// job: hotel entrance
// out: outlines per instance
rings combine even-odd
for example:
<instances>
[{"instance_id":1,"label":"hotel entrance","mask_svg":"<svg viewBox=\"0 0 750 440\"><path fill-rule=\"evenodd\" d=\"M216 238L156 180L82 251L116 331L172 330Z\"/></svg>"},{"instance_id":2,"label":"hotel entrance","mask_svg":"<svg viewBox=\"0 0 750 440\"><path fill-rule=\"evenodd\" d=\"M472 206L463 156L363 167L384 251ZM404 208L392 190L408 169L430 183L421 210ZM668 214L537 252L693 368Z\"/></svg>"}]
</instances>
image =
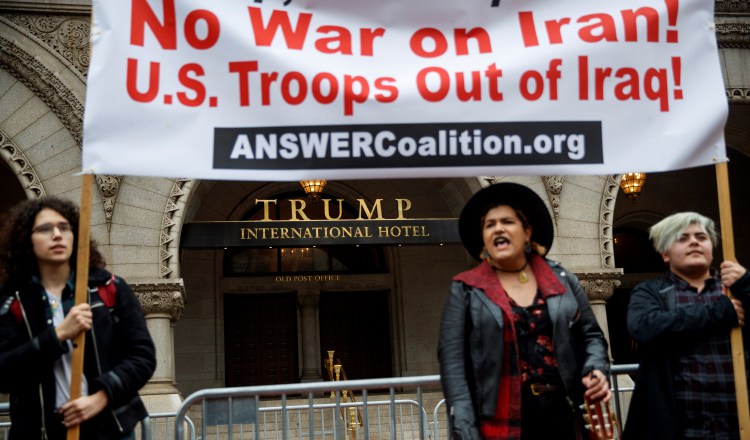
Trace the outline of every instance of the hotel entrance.
<instances>
[{"instance_id":1,"label":"hotel entrance","mask_svg":"<svg viewBox=\"0 0 750 440\"><path fill-rule=\"evenodd\" d=\"M423 343L416 349L406 349L417 340L432 340L438 325L442 295L450 281L449 274L461 271L467 258L459 242L452 205L435 198L434 181L414 180L405 185L399 181L378 181L376 189L367 181L330 182L316 201L311 200L296 183L210 182L195 190L180 236L181 261L186 293L185 315L175 327L177 368L176 377L185 392L212 387L250 386L328 380L328 370L323 368L328 351L333 350L350 380L433 373L437 362L431 343ZM447 180L439 182L446 185L461 182ZM426 270L437 275L425 278Z\"/></svg>"}]
</instances>

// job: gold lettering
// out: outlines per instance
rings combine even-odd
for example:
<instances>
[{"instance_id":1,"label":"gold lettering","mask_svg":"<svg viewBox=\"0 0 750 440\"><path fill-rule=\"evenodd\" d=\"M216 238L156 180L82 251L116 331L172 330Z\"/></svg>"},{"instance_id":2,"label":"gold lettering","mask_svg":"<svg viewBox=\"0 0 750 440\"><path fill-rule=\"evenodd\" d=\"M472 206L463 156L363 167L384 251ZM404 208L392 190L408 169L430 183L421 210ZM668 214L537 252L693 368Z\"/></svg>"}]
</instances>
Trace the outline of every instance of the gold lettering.
<instances>
[{"instance_id":1,"label":"gold lettering","mask_svg":"<svg viewBox=\"0 0 750 440\"><path fill-rule=\"evenodd\" d=\"M380 238L384 238L382 237L389 238L388 227L383 226L379 226L378 229L378 235Z\"/></svg>"},{"instance_id":2,"label":"gold lettering","mask_svg":"<svg viewBox=\"0 0 750 440\"><path fill-rule=\"evenodd\" d=\"M333 227L328 231L326 232L330 233L331 238L337 238L341 237L341 228L337 227Z\"/></svg>"},{"instance_id":3,"label":"gold lettering","mask_svg":"<svg viewBox=\"0 0 750 440\"><path fill-rule=\"evenodd\" d=\"M357 227L354 232L354 237L357 238L362 238L363 236L361 228Z\"/></svg>"},{"instance_id":4,"label":"gold lettering","mask_svg":"<svg viewBox=\"0 0 750 440\"><path fill-rule=\"evenodd\" d=\"M302 228L292 228L292 238L302 238Z\"/></svg>"},{"instance_id":5,"label":"gold lettering","mask_svg":"<svg viewBox=\"0 0 750 440\"><path fill-rule=\"evenodd\" d=\"M367 215L367 219L372 219L374 212L377 211L377 215L376 219L381 220L383 219L381 203L383 199L377 199L373 205L372 209L368 209L365 199L356 199L359 203L359 209L358 220L363 220L362 214L363 212Z\"/></svg>"},{"instance_id":6,"label":"gold lettering","mask_svg":"<svg viewBox=\"0 0 750 440\"><path fill-rule=\"evenodd\" d=\"M330 211L329 207L330 199L321 199L323 200L324 208L324 214L326 219L329 220L337 220L341 219L343 212L343 208L342 204L344 200L345 199L337 199L339 206L339 212L338 217L334 218L333 219L330 215Z\"/></svg>"},{"instance_id":7,"label":"gold lettering","mask_svg":"<svg viewBox=\"0 0 750 440\"><path fill-rule=\"evenodd\" d=\"M310 239L308 238L313 238L311 233L310 228L304 228L304 237L302 238ZM317 238L316 236L315 238Z\"/></svg>"},{"instance_id":8,"label":"gold lettering","mask_svg":"<svg viewBox=\"0 0 750 440\"><path fill-rule=\"evenodd\" d=\"M409 199L396 199L398 206L398 218L396 219L405 219L404 215L403 214L404 212L410 210L412 205Z\"/></svg>"},{"instance_id":9,"label":"gold lettering","mask_svg":"<svg viewBox=\"0 0 750 440\"><path fill-rule=\"evenodd\" d=\"M289 229L285 227L284 227L280 229L282 239L288 239L290 238L288 234Z\"/></svg>"},{"instance_id":10,"label":"gold lettering","mask_svg":"<svg viewBox=\"0 0 750 440\"><path fill-rule=\"evenodd\" d=\"M310 220L303 211L306 206L306 202L302 199L290 199L291 207L291 220L299 220L296 215L299 214L302 220L306 221Z\"/></svg>"},{"instance_id":11,"label":"gold lettering","mask_svg":"<svg viewBox=\"0 0 750 440\"><path fill-rule=\"evenodd\" d=\"M241 240L245 240L245 228L240 228L241 236Z\"/></svg>"},{"instance_id":12,"label":"gold lettering","mask_svg":"<svg viewBox=\"0 0 750 440\"><path fill-rule=\"evenodd\" d=\"M365 226L367 227L364 227L364 236L367 237L373 237L369 230L369 226Z\"/></svg>"},{"instance_id":13,"label":"gold lettering","mask_svg":"<svg viewBox=\"0 0 750 440\"><path fill-rule=\"evenodd\" d=\"M260 221L269 221L270 219L270 213L269 204L271 203L276 204L278 200L274 199L256 199L255 203L257 204L259 203L263 203L263 208L264 218Z\"/></svg>"},{"instance_id":14,"label":"gold lettering","mask_svg":"<svg viewBox=\"0 0 750 440\"><path fill-rule=\"evenodd\" d=\"M422 236L429 237L430 235L430 233L426 231L426 226L422 225L424 226L421 226L422 234Z\"/></svg>"},{"instance_id":15,"label":"gold lettering","mask_svg":"<svg viewBox=\"0 0 750 440\"><path fill-rule=\"evenodd\" d=\"M347 227L342 229L342 237L345 238L352 238L353 236L352 231L352 227Z\"/></svg>"},{"instance_id":16,"label":"gold lettering","mask_svg":"<svg viewBox=\"0 0 750 440\"><path fill-rule=\"evenodd\" d=\"M271 232L271 238L274 239L278 239L279 237L279 229L277 228L270 228Z\"/></svg>"}]
</instances>

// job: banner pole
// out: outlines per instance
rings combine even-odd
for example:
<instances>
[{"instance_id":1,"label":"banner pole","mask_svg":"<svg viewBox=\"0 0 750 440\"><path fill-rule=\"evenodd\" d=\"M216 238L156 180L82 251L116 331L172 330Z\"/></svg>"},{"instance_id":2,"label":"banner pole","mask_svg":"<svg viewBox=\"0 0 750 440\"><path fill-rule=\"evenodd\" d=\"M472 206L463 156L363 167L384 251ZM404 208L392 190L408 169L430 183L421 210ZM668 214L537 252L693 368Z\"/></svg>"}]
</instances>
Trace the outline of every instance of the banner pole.
<instances>
[{"instance_id":1,"label":"banner pole","mask_svg":"<svg viewBox=\"0 0 750 440\"><path fill-rule=\"evenodd\" d=\"M80 212L77 249L75 290L74 301L76 305L87 302L90 243L91 206L92 202L93 174L82 174L82 180ZM74 348L72 354L70 397L71 401L81 396L81 386L82 382L86 332L81 332L72 340ZM67 440L79 440L80 424L67 429Z\"/></svg>"},{"instance_id":2,"label":"banner pole","mask_svg":"<svg viewBox=\"0 0 750 440\"><path fill-rule=\"evenodd\" d=\"M730 333L733 367L740 434L742 440L750 440L750 405L748 401L748 394L742 333L740 327L734 327ZM716 163L717 188L720 214L721 235L724 261L736 261L734 248L732 220L727 162ZM735 298L727 288L727 294L731 298Z\"/></svg>"}]
</instances>

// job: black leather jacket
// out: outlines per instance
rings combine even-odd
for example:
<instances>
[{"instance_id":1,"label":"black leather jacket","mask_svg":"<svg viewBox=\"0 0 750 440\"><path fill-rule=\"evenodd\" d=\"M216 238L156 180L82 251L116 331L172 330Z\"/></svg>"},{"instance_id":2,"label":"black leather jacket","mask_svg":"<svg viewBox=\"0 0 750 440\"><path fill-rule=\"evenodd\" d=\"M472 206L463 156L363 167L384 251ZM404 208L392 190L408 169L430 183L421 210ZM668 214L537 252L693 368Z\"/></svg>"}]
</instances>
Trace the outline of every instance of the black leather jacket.
<instances>
[{"instance_id":1,"label":"black leather jacket","mask_svg":"<svg viewBox=\"0 0 750 440\"><path fill-rule=\"evenodd\" d=\"M731 329L739 324L737 314L729 298L724 295L715 302L677 307L674 284L669 273L661 277L640 283L632 291L628 308L627 323L631 335L639 345L640 361L636 385L632 398L622 438L638 440L662 440L677 439L679 435L679 416L674 392L676 367L680 354L691 351L695 343L695 335L708 333L723 334L729 339ZM745 310L750 309L750 271L731 285L730 291L743 302ZM748 324L742 328L746 362L748 358ZM714 282L721 283L716 275Z\"/></svg>"},{"instance_id":2,"label":"black leather jacket","mask_svg":"<svg viewBox=\"0 0 750 440\"><path fill-rule=\"evenodd\" d=\"M479 439L478 420L494 417L496 411L499 381L503 355L503 319L501 309L487 297L482 290L454 280L443 314L440 331L438 351L442 384L454 437L462 439ZM582 403L583 387L580 379L593 370L600 370L609 377L607 344L584 292L576 276L566 270L557 262L546 260L553 272L567 290L563 295L550 296L546 301L553 324L553 341L559 369L568 395L575 404Z\"/></svg>"},{"instance_id":3,"label":"black leather jacket","mask_svg":"<svg viewBox=\"0 0 750 440\"><path fill-rule=\"evenodd\" d=\"M97 416L81 424L80 439L118 439L125 433L132 431L139 420L146 416L147 412L137 392L149 380L156 367L155 348L147 328L138 300L124 280L115 277L115 303L112 309L105 306L95 287L107 282L111 277L110 273L101 269L91 270L89 281L89 300L93 315L93 326L86 336L84 360L84 370L90 394L104 389L110 402ZM19 283L12 283L0 289L0 392L10 394L11 419L10 440L66 439L66 430L54 413L56 396L53 369L55 361L68 350L68 345L60 342L55 334L50 307L42 286L31 280ZM63 300L74 293L70 282L63 292ZM22 310L12 304L21 299Z\"/></svg>"}]
</instances>

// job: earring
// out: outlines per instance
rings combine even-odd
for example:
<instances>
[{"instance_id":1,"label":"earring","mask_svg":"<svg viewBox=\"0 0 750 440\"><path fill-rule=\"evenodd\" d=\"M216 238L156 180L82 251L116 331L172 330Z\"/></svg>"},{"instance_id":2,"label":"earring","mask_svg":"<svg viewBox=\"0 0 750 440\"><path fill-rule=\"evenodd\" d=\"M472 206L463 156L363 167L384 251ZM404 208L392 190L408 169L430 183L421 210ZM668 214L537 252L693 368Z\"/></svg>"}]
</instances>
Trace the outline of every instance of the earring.
<instances>
[{"instance_id":1,"label":"earring","mask_svg":"<svg viewBox=\"0 0 750 440\"><path fill-rule=\"evenodd\" d=\"M489 253L486 248L483 247L481 252L480 254L480 258L489 262L490 257Z\"/></svg>"},{"instance_id":2,"label":"earring","mask_svg":"<svg viewBox=\"0 0 750 440\"><path fill-rule=\"evenodd\" d=\"M527 254L532 252L532 247L529 241L525 245L524 250Z\"/></svg>"}]
</instances>

